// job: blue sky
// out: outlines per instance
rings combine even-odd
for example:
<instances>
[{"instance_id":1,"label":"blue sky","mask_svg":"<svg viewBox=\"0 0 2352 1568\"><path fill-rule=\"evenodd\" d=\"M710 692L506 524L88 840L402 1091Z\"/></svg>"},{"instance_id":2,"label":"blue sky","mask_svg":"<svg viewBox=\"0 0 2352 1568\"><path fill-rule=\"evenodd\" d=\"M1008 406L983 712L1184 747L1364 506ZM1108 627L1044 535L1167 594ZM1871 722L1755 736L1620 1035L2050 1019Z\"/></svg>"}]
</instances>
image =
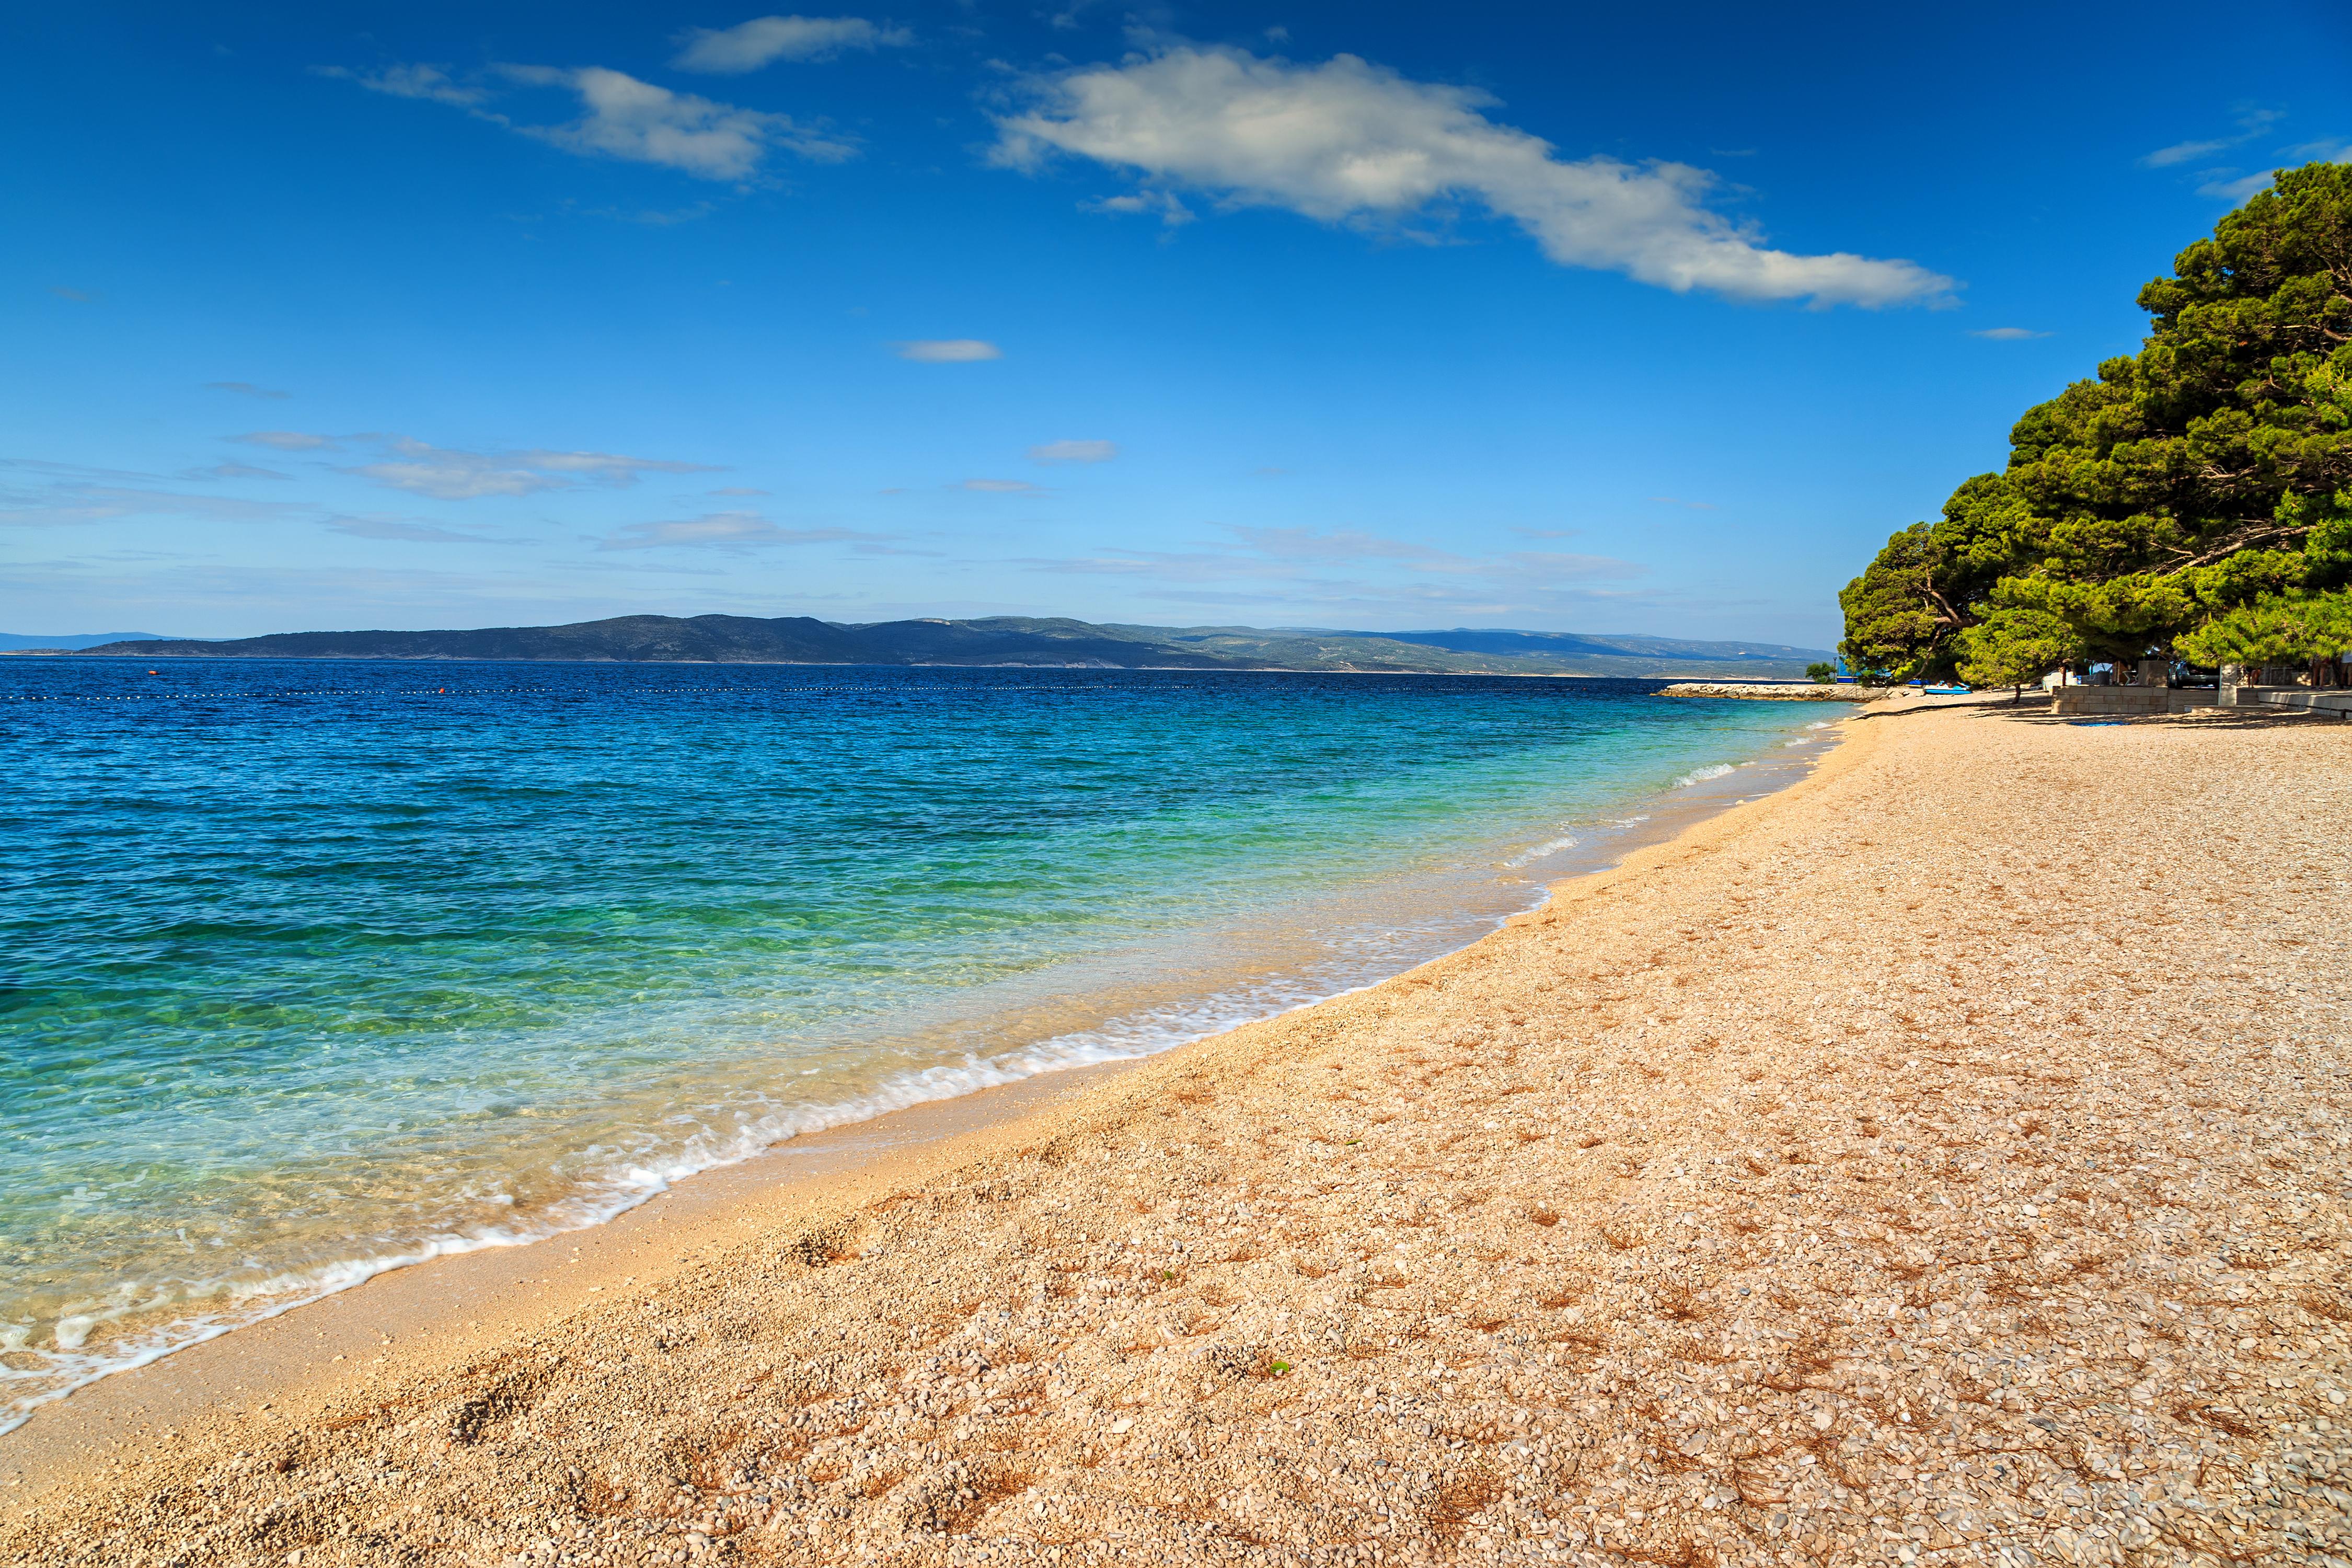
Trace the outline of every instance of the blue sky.
<instances>
[{"instance_id":1,"label":"blue sky","mask_svg":"<svg viewBox=\"0 0 2352 1568\"><path fill-rule=\"evenodd\" d=\"M2291 1L2227 23L2188 5L1971 7L1166 6L972 2L803 13L615 4L24 7L2 24L0 247L0 630L234 636L284 629L545 623L612 614L1067 615L1099 620L1390 628L1470 625L1832 642L1835 594L1891 529L1933 512L1958 479L2000 464L2015 415L2139 339L2135 291L2276 165L2352 152L2352 20L2339 4Z\"/></svg>"}]
</instances>

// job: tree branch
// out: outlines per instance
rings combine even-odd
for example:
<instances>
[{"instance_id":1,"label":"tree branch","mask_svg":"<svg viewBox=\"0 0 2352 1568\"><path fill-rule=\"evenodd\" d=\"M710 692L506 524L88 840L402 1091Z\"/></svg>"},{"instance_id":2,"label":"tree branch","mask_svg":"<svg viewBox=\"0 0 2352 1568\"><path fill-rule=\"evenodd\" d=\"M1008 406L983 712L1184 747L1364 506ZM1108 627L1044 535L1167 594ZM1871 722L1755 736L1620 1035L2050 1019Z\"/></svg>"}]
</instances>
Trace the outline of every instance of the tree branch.
<instances>
[{"instance_id":1,"label":"tree branch","mask_svg":"<svg viewBox=\"0 0 2352 1568\"><path fill-rule=\"evenodd\" d=\"M2186 570L2209 563L2253 545L2310 533L2312 525L2307 525L2250 529L2200 555L2179 562L2172 570Z\"/></svg>"},{"instance_id":2,"label":"tree branch","mask_svg":"<svg viewBox=\"0 0 2352 1568\"><path fill-rule=\"evenodd\" d=\"M1964 628L1972 623L1955 610L1940 591L1929 582L1921 584L1924 593L1932 600L1947 624L1956 628Z\"/></svg>"}]
</instances>

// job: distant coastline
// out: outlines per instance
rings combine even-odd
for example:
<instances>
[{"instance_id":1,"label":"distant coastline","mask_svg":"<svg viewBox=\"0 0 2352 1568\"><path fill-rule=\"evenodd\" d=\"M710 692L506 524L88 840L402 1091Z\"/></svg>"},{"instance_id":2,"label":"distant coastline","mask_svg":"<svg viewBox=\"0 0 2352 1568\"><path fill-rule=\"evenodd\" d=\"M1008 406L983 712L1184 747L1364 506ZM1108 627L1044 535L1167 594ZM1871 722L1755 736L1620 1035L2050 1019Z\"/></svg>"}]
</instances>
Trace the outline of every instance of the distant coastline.
<instances>
[{"instance_id":1,"label":"distant coastline","mask_svg":"<svg viewBox=\"0 0 2352 1568\"><path fill-rule=\"evenodd\" d=\"M305 632L218 641L142 638L88 647L5 650L44 657L457 660L583 663L662 663L1275 671L1297 673L1533 675L1637 679L1790 680L1825 651L1778 645L1486 629L1389 633L1226 626L1176 628L1016 617L968 620L919 619L857 625L791 617L635 616L561 626L463 630Z\"/></svg>"}]
</instances>

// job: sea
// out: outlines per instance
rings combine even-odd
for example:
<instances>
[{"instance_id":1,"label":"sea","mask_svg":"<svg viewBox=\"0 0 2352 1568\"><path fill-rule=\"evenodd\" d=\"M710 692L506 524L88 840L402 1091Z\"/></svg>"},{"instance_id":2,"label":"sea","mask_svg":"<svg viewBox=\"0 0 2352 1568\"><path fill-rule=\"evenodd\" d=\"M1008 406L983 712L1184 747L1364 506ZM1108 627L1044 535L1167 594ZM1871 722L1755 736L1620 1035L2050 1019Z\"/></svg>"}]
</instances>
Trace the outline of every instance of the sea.
<instances>
[{"instance_id":1,"label":"sea","mask_svg":"<svg viewBox=\"0 0 2352 1568\"><path fill-rule=\"evenodd\" d=\"M1371 984L1472 942L1540 901L1548 881L1600 866L1697 810L1764 792L1803 771L1844 705L1658 698L1637 682L1243 672L15 658L0 668L0 1431L87 1382L415 1261L593 1226L689 1176L811 1131L1058 1069L1141 1056Z\"/></svg>"}]
</instances>

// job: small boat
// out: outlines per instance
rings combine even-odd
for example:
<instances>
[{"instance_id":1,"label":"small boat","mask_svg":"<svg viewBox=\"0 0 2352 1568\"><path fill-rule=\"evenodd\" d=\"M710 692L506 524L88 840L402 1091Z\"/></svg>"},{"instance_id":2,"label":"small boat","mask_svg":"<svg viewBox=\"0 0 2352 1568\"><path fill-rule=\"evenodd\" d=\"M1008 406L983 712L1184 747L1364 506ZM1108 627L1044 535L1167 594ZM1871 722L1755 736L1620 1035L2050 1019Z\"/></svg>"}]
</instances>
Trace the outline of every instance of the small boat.
<instances>
[{"instance_id":1,"label":"small boat","mask_svg":"<svg viewBox=\"0 0 2352 1568\"><path fill-rule=\"evenodd\" d=\"M1971 694L1971 689L1965 685L1949 685L1948 686L1929 686L1925 688L1925 695L1963 695Z\"/></svg>"}]
</instances>

